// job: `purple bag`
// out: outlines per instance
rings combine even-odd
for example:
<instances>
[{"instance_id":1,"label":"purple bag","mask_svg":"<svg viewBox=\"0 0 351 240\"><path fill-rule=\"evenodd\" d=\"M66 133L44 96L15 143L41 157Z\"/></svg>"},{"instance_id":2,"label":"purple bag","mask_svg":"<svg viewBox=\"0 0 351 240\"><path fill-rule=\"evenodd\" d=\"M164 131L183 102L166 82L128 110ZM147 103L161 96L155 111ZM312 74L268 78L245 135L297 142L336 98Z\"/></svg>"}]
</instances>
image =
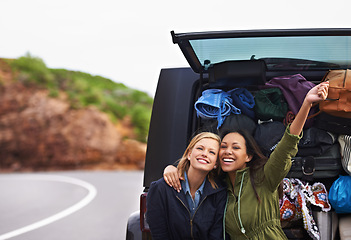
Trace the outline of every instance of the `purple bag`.
<instances>
[{"instance_id":1,"label":"purple bag","mask_svg":"<svg viewBox=\"0 0 351 240\"><path fill-rule=\"evenodd\" d=\"M296 75L291 75L275 77L266 83L263 88L272 88L276 87L280 88L288 104L290 110L296 115L299 110L308 91L316 85L311 82L306 80L301 74L294 74ZM305 126L307 127L313 125L313 118L308 120L307 119ZM310 114L315 113L317 109L315 107L311 109Z\"/></svg>"}]
</instances>

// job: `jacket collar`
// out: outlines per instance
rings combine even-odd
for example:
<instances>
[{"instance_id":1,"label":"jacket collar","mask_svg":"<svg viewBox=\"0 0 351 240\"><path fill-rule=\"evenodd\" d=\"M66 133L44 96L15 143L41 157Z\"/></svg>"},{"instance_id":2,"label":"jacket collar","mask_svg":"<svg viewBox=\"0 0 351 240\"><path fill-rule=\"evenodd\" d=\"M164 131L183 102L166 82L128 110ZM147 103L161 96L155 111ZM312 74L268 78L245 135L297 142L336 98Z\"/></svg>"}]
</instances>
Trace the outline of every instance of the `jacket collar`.
<instances>
[{"instance_id":1,"label":"jacket collar","mask_svg":"<svg viewBox=\"0 0 351 240\"><path fill-rule=\"evenodd\" d=\"M249 167L246 167L246 168L239 170L236 171L235 182L235 186L232 186L232 184L228 173L225 180L227 185L228 185L228 191L232 192L235 196L238 196L239 189L241 181L243 181L243 187L245 188L247 181L248 183L249 175ZM243 176L244 173L246 173L244 177L243 179ZM233 190L234 187L234 192Z\"/></svg>"},{"instance_id":2,"label":"jacket collar","mask_svg":"<svg viewBox=\"0 0 351 240\"><path fill-rule=\"evenodd\" d=\"M201 199L206 196L208 196L224 190L226 190L227 187L226 187L225 183L220 181L216 181L218 187L216 189L212 188L212 186L207 177L206 177L203 188L203 193ZM176 195L182 199L182 200L185 199L185 192L183 188L182 189L179 193L176 191L175 190ZM182 182L184 181L182 180L181 180Z\"/></svg>"}]
</instances>

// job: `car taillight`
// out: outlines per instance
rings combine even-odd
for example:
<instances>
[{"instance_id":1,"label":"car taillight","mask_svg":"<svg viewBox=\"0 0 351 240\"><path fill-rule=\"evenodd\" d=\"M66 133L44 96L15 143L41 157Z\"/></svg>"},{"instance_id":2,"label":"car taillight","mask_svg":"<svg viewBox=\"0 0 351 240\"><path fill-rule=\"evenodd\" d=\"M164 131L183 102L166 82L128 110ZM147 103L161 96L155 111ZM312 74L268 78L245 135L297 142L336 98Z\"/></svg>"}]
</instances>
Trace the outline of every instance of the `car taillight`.
<instances>
[{"instance_id":1,"label":"car taillight","mask_svg":"<svg viewBox=\"0 0 351 240\"><path fill-rule=\"evenodd\" d=\"M149 226L147 222L146 221L146 209L147 211L146 204L146 199L147 193L142 193L140 197L140 223L141 231L144 232L150 232Z\"/></svg>"}]
</instances>

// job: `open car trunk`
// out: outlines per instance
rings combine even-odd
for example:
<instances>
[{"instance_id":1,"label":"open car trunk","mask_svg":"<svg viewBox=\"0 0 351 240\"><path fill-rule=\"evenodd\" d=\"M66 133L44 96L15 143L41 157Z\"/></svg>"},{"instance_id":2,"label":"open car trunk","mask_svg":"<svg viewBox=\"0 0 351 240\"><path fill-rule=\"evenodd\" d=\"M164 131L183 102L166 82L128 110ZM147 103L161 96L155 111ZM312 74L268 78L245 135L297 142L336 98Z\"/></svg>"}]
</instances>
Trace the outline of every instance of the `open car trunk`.
<instances>
[{"instance_id":1,"label":"open car trunk","mask_svg":"<svg viewBox=\"0 0 351 240\"><path fill-rule=\"evenodd\" d=\"M145 193L142 197L142 208L140 213L143 232L150 237L144 217L145 205L145 197L151 182L161 178L164 168L170 164L176 164L176 160L181 157L189 141L194 134L205 129L212 131L217 131L217 122L211 122L200 118L194 106L205 90L214 89L228 91L238 88L245 88L254 96L268 82L273 78L284 76L300 75L309 82L317 84L322 80L327 71L338 69L348 69L351 65L351 29L280 29L278 30L261 30L179 33L171 32L173 43L177 44L189 63L190 68L176 68L162 69L160 75L154 101L150 125L147 150L144 173L144 181ZM329 223L319 220L320 228L323 233L322 239L331 239L335 237L337 222L334 212ZM328 190L338 174L344 174L339 164L331 177L314 179L313 177L306 180L323 182ZM296 160L302 167L305 160L297 157ZM340 160L340 155L330 154L331 158ZM301 239L310 239L305 235L300 235ZM317 212L313 214L318 218L321 214ZM289 232L292 234L289 238L293 239L294 232ZM327 236L332 231L333 235ZM317 162L317 157L313 162Z\"/></svg>"}]
</instances>

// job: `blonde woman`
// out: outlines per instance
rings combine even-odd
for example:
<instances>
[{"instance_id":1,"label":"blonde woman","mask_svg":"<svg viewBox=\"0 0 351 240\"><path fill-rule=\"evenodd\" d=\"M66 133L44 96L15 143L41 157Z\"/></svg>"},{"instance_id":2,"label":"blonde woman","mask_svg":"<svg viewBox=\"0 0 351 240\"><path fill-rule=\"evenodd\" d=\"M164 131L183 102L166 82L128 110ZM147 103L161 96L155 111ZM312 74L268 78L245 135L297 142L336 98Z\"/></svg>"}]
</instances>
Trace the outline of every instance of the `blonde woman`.
<instances>
[{"instance_id":1,"label":"blonde woman","mask_svg":"<svg viewBox=\"0 0 351 240\"><path fill-rule=\"evenodd\" d=\"M218 165L218 154L220 143L220 138L215 134L207 132L203 132L195 136L190 142L178 164L178 170L181 176L185 180L181 180L182 190L176 191L165 182L163 178L151 184L147 198L147 219L153 240L162 239L162 240L171 239L223 239L223 219L226 200L226 186L219 182L215 182L215 171Z\"/></svg>"}]
</instances>

